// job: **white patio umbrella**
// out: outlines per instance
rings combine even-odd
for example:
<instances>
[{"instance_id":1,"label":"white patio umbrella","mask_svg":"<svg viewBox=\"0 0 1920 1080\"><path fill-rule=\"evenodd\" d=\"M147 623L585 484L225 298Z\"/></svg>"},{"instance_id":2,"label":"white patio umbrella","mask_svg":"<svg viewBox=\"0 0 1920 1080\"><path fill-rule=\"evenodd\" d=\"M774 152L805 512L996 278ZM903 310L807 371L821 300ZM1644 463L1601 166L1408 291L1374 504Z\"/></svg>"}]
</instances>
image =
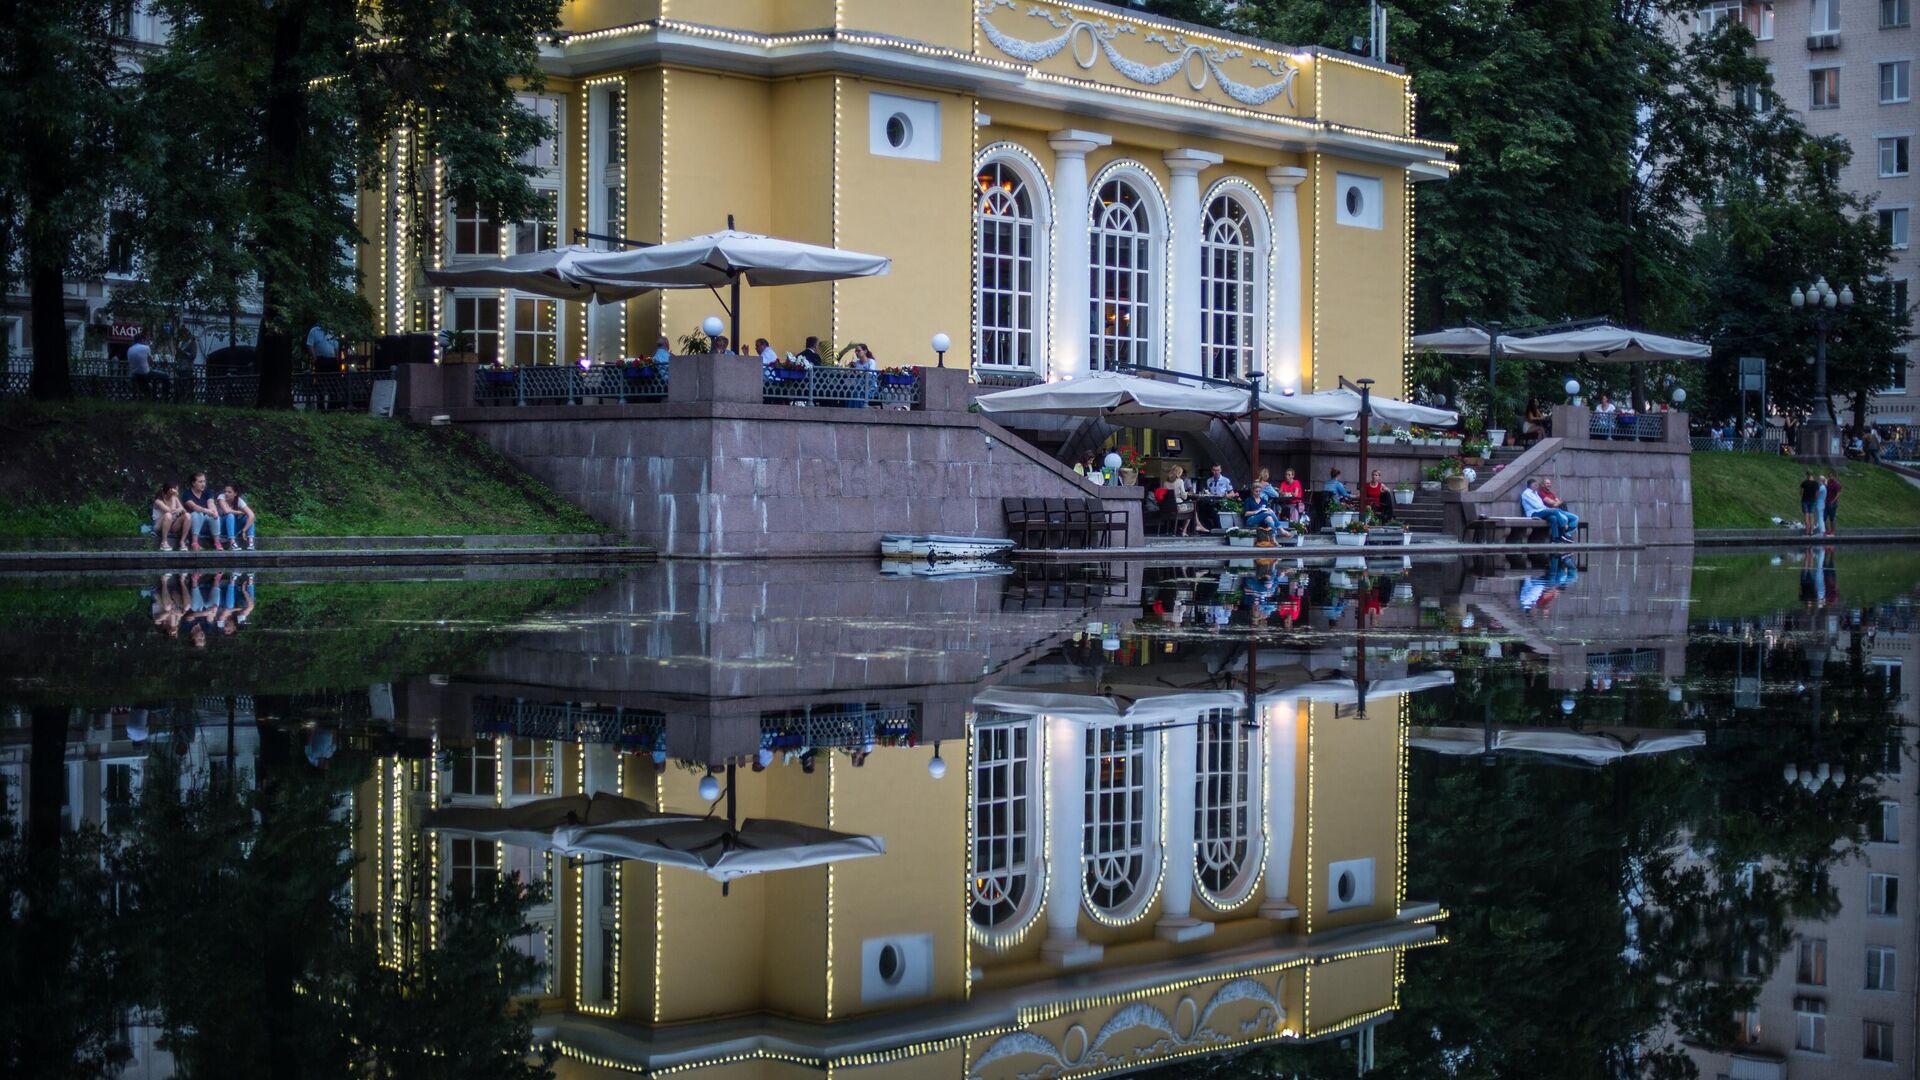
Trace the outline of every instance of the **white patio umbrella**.
<instances>
[{"instance_id":1,"label":"white patio umbrella","mask_svg":"<svg viewBox=\"0 0 1920 1080\"><path fill-rule=\"evenodd\" d=\"M1074 379L1030 385L983 395L976 400L983 414L1030 412L1098 418L1117 425L1178 429L1204 429L1214 418L1245 415L1248 408L1248 392L1230 387L1198 386L1113 372L1093 372Z\"/></svg>"},{"instance_id":2,"label":"white patio umbrella","mask_svg":"<svg viewBox=\"0 0 1920 1080\"><path fill-rule=\"evenodd\" d=\"M1374 416L1391 423L1414 424L1449 427L1459 423L1459 415L1455 411L1420 405L1391 398L1376 393L1368 395L1370 412ZM1306 395L1303 400L1310 402L1324 402L1327 410L1339 409L1339 413L1327 418L1345 421L1356 418L1360 413L1361 395L1347 388L1337 388Z\"/></svg>"},{"instance_id":3,"label":"white patio umbrella","mask_svg":"<svg viewBox=\"0 0 1920 1080\"><path fill-rule=\"evenodd\" d=\"M1636 363L1669 360L1705 360L1711 356L1711 347L1701 343L1603 324L1533 337L1503 337L1501 349L1502 355L1561 362Z\"/></svg>"},{"instance_id":4,"label":"white patio umbrella","mask_svg":"<svg viewBox=\"0 0 1920 1080\"><path fill-rule=\"evenodd\" d=\"M1517 751L1567 758L1593 764L1603 764L1629 757L1654 755L1705 745L1705 731L1664 729L1599 729L1586 731L1552 728L1497 729L1490 732L1480 729L1457 727L1419 727L1411 733L1410 746L1454 756L1467 756L1486 752Z\"/></svg>"},{"instance_id":5,"label":"white patio umbrella","mask_svg":"<svg viewBox=\"0 0 1920 1080\"><path fill-rule=\"evenodd\" d=\"M581 245L566 245L560 247L485 261L478 261L427 269L424 274L430 283L443 287L511 289L562 300L612 302L623 301L660 287L655 284L636 281L617 283L587 283L573 276L572 269L575 260L581 256L600 253Z\"/></svg>"},{"instance_id":6,"label":"white patio umbrella","mask_svg":"<svg viewBox=\"0 0 1920 1080\"><path fill-rule=\"evenodd\" d=\"M569 272L580 281L598 286L650 285L662 288L705 288L732 287L732 329L736 342L739 335L739 281L743 278L755 286L792 285L888 274L890 258L733 230L730 217L728 229L675 242L615 252L598 252L576 259Z\"/></svg>"},{"instance_id":7,"label":"white patio umbrella","mask_svg":"<svg viewBox=\"0 0 1920 1080\"><path fill-rule=\"evenodd\" d=\"M1474 327L1452 327L1415 335L1409 341L1415 350L1429 350L1448 355L1476 356L1483 357L1488 355L1493 340L1487 331ZM1511 338L1502 334L1501 344L1503 351Z\"/></svg>"},{"instance_id":8,"label":"white patio umbrella","mask_svg":"<svg viewBox=\"0 0 1920 1080\"><path fill-rule=\"evenodd\" d=\"M846 833L789 821L750 818L736 828L719 818L704 818L652 827L605 826L576 829L571 839L575 851L695 870L723 883L751 874L807 867L883 854L886 846L882 837Z\"/></svg>"},{"instance_id":9,"label":"white patio umbrella","mask_svg":"<svg viewBox=\"0 0 1920 1080\"><path fill-rule=\"evenodd\" d=\"M1245 703L1245 693L1230 690L1174 691L1131 699L1124 694L1082 693L1059 687L1024 689L996 685L975 696L975 708L1010 714L1059 717L1091 724L1107 723L1154 724L1192 722L1209 709L1235 709Z\"/></svg>"},{"instance_id":10,"label":"white patio umbrella","mask_svg":"<svg viewBox=\"0 0 1920 1080\"><path fill-rule=\"evenodd\" d=\"M697 816L655 812L647 803L608 793L556 797L503 807L445 807L430 811L421 817L423 829L530 848L553 848L571 854L565 842L569 831L583 827L619 826L629 828L645 828L661 823L701 820Z\"/></svg>"},{"instance_id":11,"label":"white patio umbrella","mask_svg":"<svg viewBox=\"0 0 1920 1080\"><path fill-rule=\"evenodd\" d=\"M1366 685L1366 695L1369 700L1405 693L1410 694L1453 685L1456 678L1450 669L1415 674L1395 679L1369 680ZM1322 702L1349 703L1356 700L1359 688L1355 680L1344 678L1319 680L1272 696L1280 698L1294 698Z\"/></svg>"}]
</instances>

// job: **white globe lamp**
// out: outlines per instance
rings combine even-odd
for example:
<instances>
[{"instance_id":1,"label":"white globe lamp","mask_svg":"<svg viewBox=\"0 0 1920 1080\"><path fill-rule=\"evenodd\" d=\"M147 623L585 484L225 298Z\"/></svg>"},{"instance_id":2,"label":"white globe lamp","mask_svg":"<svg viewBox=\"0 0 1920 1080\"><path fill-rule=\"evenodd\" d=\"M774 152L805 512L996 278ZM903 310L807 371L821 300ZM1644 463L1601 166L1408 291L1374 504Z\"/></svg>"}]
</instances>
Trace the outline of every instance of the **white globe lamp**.
<instances>
[{"instance_id":1,"label":"white globe lamp","mask_svg":"<svg viewBox=\"0 0 1920 1080\"><path fill-rule=\"evenodd\" d=\"M718 315L710 315L702 322L702 329L706 336L712 338L720 336L726 328L725 322Z\"/></svg>"},{"instance_id":2,"label":"white globe lamp","mask_svg":"<svg viewBox=\"0 0 1920 1080\"><path fill-rule=\"evenodd\" d=\"M721 786L717 778L711 775L706 775L700 781L698 787L699 797L705 801L712 802L718 799L721 794Z\"/></svg>"}]
</instances>

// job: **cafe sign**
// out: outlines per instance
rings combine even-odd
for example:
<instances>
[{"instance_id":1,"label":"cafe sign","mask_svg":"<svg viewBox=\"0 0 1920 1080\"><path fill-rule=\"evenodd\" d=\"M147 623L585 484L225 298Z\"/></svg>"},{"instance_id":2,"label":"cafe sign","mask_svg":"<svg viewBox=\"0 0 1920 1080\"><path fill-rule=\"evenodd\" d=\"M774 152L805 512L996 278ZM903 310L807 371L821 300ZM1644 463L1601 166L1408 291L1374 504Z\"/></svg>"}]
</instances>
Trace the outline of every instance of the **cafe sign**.
<instances>
[{"instance_id":1,"label":"cafe sign","mask_svg":"<svg viewBox=\"0 0 1920 1080\"><path fill-rule=\"evenodd\" d=\"M134 340L142 333L144 328L142 324L128 323L111 323L109 329L109 340L116 342L130 342Z\"/></svg>"}]
</instances>

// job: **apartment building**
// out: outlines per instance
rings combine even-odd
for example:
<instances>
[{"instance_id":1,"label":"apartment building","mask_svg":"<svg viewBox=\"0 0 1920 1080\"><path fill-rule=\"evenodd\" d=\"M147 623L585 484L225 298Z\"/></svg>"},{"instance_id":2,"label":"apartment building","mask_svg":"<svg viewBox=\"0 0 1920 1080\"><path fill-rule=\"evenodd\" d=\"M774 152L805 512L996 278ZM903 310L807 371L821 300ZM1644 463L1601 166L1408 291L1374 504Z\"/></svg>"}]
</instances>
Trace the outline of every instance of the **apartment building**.
<instances>
[{"instance_id":1,"label":"apartment building","mask_svg":"<svg viewBox=\"0 0 1920 1080\"><path fill-rule=\"evenodd\" d=\"M1713 1080L1857 1080L1916 1074L1916 989L1920 987L1915 882L1920 866L1920 806L1915 736L1920 710L1909 672L1920 670L1920 639L1911 605L1883 607L1867 640L1868 665L1898 699L1895 712L1901 723L1886 745L1877 784L1877 807L1870 813L1862 852L1830 867L1828 881L1841 906L1830 919L1795 923L1793 945L1778 959L1753 1008L1738 1017L1737 1047L1731 1052L1693 1051L1701 1076ZM1846 639L1836 640L1829 664L1846 664ZM1815 777L1802 776L1797 782L1817 784Z\"/></svg>"},{"instance_id":2,"label":"apartment building","mask_svg":"<svg viewBox=\"0 0 1920 1080\"><path fill-rule=\"evenodd\" d=\"M1758 41L1757 51L1768 63L1777 93L1815 135L1840 135L1852 146L1853 158L1840 179L1843 186L1874 198L1876 210L1896 249L1890 267L1896 302L1912 304L1914 275L1920 262L1910 244L1910 231L1920 195L1913 159L1917 134L1913 81L1919 38L1914 29L1915 0L1717 0L1700 8L1694 27L1709 28L1724 20L1742 20ZM1893 383L1869 403L1871 424L1912 424L1916 418L1915 394L1920 392L1920 371L1916 371L1917 346L1910 344Z\"/></svg>"}]
</instances>

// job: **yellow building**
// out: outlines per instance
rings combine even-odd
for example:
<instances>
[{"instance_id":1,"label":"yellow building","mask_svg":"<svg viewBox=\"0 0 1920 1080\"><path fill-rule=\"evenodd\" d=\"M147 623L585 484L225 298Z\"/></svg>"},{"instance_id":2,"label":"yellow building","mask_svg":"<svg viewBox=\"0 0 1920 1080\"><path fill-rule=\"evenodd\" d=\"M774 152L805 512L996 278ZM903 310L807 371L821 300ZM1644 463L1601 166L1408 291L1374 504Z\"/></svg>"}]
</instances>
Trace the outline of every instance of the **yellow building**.
<instances>
[{"instance_id":1,"label":"yellow building","mask_svg":"<svg viewBox=\"0 0 1920 1080\"><path fill-rule=\"evenodd\" d=\"M976 0L575 0L564 8L565 38L544 50L548 83L524 102L555 123L558 135L527 155L554 207L547 221L505 224L440 196L440 167L417 132L398 138L393 169L364 204L363 273L383 333L474 331L481 356L520 364L652 353L657 335L677 340L722 307L707 291L660 292L606 308L501 292L429 289L419 271L564 243L576 230L655 243L717 230L733 215L740 229L891 256L886 278L744 292L742 336L796 352L806 336L869 344L884 365L932 363L931 335L949 333L957 360L1008 378L1061 377L1125 362L1231 377L1263 370L1274 387L1328 387L1339 374L1399 386L1410 316L1412 184L1448 174L1447 146L1414 135L1408 78L1397 69L1330 52L1232 37L1099 4Z\"/></svg>"},{"instance_id":2,"label":"yellow building","mask_svg":"<svg viewBox=\"0 0 1920 1080\"><path fill-rule=\"evenodd\" d=\"M1196 1054L1356 1032L1362 1058L1397 1003L1406 950L1435 942L1442 911L1404 897L1406 734L1397 695L1380 696L1366 715L1285 691L1262 698L1254 725L1217 693L1170 694L1120 719L1083 713L1057 694L1013 689L985 693L964 743L818 754L811 769L790 761L734 770L738 817L791 820L884 839L884 855L739 878L726 889L697 872L636 861L598 862L421 830L417 814L430 805L509 805L558 793L616 791L673 811L706 812L701 769L599 745L489 735L435 746L432 761L387 760L358 797L358 902L376 912L393 963L435 931L412 923L425 875L435 889L462 889L482 874L511 870L555 885L522 947L550 962L537 1033L559 1049L562 1077L679 1073L718 1077L997 1077L1107 1074Z\"/></svg>"}]
</instances>

